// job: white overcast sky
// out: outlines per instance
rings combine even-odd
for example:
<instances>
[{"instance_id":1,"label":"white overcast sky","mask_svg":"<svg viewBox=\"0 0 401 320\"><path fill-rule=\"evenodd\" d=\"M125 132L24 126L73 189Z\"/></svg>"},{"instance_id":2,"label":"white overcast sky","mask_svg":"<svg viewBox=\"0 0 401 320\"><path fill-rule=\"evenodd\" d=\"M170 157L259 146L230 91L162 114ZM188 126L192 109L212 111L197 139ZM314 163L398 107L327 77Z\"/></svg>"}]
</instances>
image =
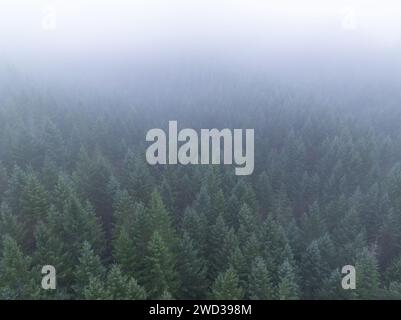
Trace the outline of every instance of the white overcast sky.
<instances>
[{"instance_id":1,"label":"white overcast sky","mask_svg":"<svg viewBox=\"0 0 401 320\"><path fill-rule=\"evenodd\" d=\"M401 41L401 1L393 0L303 0L130 0L56 0L52 1L30 0L0 0L0 50L7 52L54 51L71 51L78 50L139 48L148 49L200 46L221 47L232 45L276 47L285 46L319 45L319 41L360 45L388 49L400 47Z\"/></svg>"}]
</instances>

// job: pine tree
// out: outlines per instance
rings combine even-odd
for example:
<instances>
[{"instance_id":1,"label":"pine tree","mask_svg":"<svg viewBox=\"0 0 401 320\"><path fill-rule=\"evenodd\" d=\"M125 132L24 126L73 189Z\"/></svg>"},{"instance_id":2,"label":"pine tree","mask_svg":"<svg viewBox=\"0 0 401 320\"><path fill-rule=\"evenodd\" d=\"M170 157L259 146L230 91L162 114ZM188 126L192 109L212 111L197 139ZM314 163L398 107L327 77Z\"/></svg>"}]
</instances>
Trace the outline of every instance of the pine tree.
<instances>
[{"instance_id":1,"label":"pine tree","mask_svg":"<svg viewBox=\"0 0 401 320\"><path fill-rule=\"evenodd\" d=\"M286 191L283 190L276 193L273 198L271 208L271 214L278 223L286 229L286 226L290 225L290 224L293 219L293 211L294 211L292 207L291 202L289 199Z\"/></svg>"},{"instance_id":2,"label":"pine tree","mask_svg":"<svg viewBox=\"0 0 401 320\"><path fill-rule=\"evenodd\" d=\"M25 232L24 225L19 222L16 215L12 213L10 208L5 201L0 206L0 235L9 235L18 242L16 243L21 243L25 238Z\"/></svg>"},{"instance_id":3,"label":"pine tree","mask_svg":"<svg viewBox=\"0 0 401 320\"><path fill-rule=\"evenodd\" d=\"M265 170L259 176L257 181L256 192L258 201L260 206L262 210L265 214L271 211L273 200L273 192L270 179Z\"/></svg>"},{"instance_id":4,"label":"pine tree","mask_svg":"<svg viewBox=\"0 0 401 320\"><path fill-rule=\"evenodd\" d=\"M149 171L148 165L143 158L142 152L137 153L132 150L129 150L126 155L124 163L124 167L123 182L130 195L138 202L148 203L153 187L153 179Z\"/></svg>"},{"instance_id":5,"label":"pine tree","mask_svg":"<svg viewBox=\"0 0 401 320\"><path fill-rule=\"evenodd\" d=\"M252 263L257 257L261 255L262 251L262 246L260 241L257 236L253 232L249 237L243 245L242 248L243 253L248 266L248 269L250 269Z\"/></svg>"},{"instance_id":6,"label":"pine tree","mask_svg":"<svg viewBox=\"0 0 401 320\"><path fill-rule=\"evenodd\" d=\"M332 300L347 300L356 298L355 290L344 290L341 285L342 281L342 276L337 269L330 273L329 277L325 278L321 286L317 295L317 299Z\"/></svg>"},{"instance_id":7,"label":"pine tree","mask_svg":"<svg viewBox=\"0 0 401 320\"><path fill-rule=\"evenodd\" d=\"M233 189L232 192L236 197L239 201L241 207L244 203L248 205L251 211L256 212L257 208L256 194L255 193L251 185L243 179L239 179L238 182Z\"/></svg>"},{"instance_id":8,"label":"pine tree","mask_svg":"<svg viewBox=\"0 0 401 320\"><path fill-rule=\"evenodd\" d=\"M399 279L401 279L401 257L396 257L392 262L386 269L384 274L384 278L386 283L389 284L394 280Z\"/></svg>"},{"instance_id":9,"label":"pine tree","mask_svg":"<svg viewBox=\"0 0 401 320\"><path fill-rule=\"evenodd\" d=\"M177 275L175 271L175 264L174 257L160 234L156 231L149 242L147 250L147 254L145 257L145 267L143 276L145 289L148 293L150 298L160 298L165 290L173 294L176 292L177 286Z\"/></svg>"},{"instance_id":10,"label":"pine tree","mask_svg":"<svg viewBox=\"0 0 401 320\"><path fill-rule=\"evenodd\" d=\"M89 242L85 241L82 246L80 256L78 259L78 265L76 266L74 274L75 278L75 284L74 289L78 297L84 297L84 289L89 283L91 278L102 278L105 271L103 267L99 257L94 252Z\"/></svg>"},{"instance_id":11,"label":"pine tree","mask_svg":"<svg viewBox=\"0 0 401 320\"><path fill-rule=\"evenodd\" d=\"M389 286L386 294L385 299L394 300L400 300L401 298L401 283L396 281L392 282L391 282Z\"/></svg>"},{"instance_id":12,"label":"pine tree","mask_svg":"<svg viewBox=\"0 0 401 320\"><path fill-rule=\"evenodd\" d=\"M211 223L217 218L213 216L213 214L211 200L210 196L207 190L207 186L203 184L198 194L197 195L194 205L194 209L201 215L205 216L209 225Z\"/></svg>"},{"instance_id":13,"label":"pine tree","mask_svg":"<svg viewBox=\"0 0 401 320\"><path fill-rule=\"evenodd\" d=\"M317 202L312 204L312 205L302 218L301 224L302 234L302 239L306 247L309 246L312 241L317 239L324 235L326 231L325 221L324 220Z\"/></svg>"},{"instance_id":14,"label":"pine tree","mask_svg":"<svg viewBox=\"0 0 401 320\"><path fill-rule=\"evenodd\" d=\"M248 294L250 299L257 300L270 300L275 297L275 293L274 289L269 272L268 272L266 264L261 257L256 257L252 264L251 272L249 276L249 285Z\"/></svg>"},{"instance_id":15,"label":"pine tree","mask_svg":"<svg viewBox=\"0 0 401 320\"><path fill-rule=\"evenodd\" d=\"M11 176L8 182L8 188L5 193L5 197L6 201L10 207L11 211L19 214L22 210L22 206L21 201L25 186L26 180L26 174L19 166L15 165L11 173Z\"/></svg>"},{"instance_id":16,"label":"pine tree","mask_svg":"<svg viewBox=\"0 0 401 320\"><path fill-rule=\"evenodd\" d=\"M177 239L175 233L175 231L172 226L172 221L169 213L166 209L163 202L159 192L155 189L150 196L150 201L149 205L148 214L152 222L152 230L157 231L162 238L172 251L177 244Z\"/></svg>"},{"instance_id":17,"label":"pine tree","mask_svg":"<svg viewBox=\"0 0 401 320\"><path fill-rule=\"evenodd\" d=\"M44 151L47 159L51 160L58 164L64 164L66 157L66 150L64 140L60 131L56 124L50 119L46 119L45 126L43 132L43 137Z\"/></svg>"},{"instance_id":18,"label":"pine tree","mask_svg":"<svg viewBox=\"0 0 401 320\"><path fill-rule=\"evenodd\" d=\"M135 220L135 212L139 204L134 202L133 198L129 194L126 190L116 190L113 201L114 228L114 231L118 231L118 227L132 227Z\"/></svg>"},{"instance_id":19,"label":"pine tree","mask_svg":"<svg viewBox=\"0 0 401 320\"><path fill-rule=\"evenodd\" d=\"M241 208L239 212L239 223L238 236L240 243L245 243L247 240L251 235L251 234L255 233L260 222L258 220L255 213L252 212L247 204L244 204Z\"/></svg>"},{"instance_id":20,"label":"pine tree","mask_svg":"<svg viewBox=\"0 0 401 320\"><path fill-rule=\"evenodd\" d=\"M289 247L288 240L284 230L270 215L264 223L262 229L262 234L261 241L264 247L263 256L266 262L268 270L272 278L273 283L277 286L279 279L279 269L283 262L287 259L292 260L292 253Z\"/></svg>"},{"instance_id":21,"label":"pine tree","mask_svg":"<svg viewBox=\"0 0 401 320\"><path fill-rule=\"evenodd\" d=\"M389 210L389 212L384 218L383 223L378 231L378 249L379 255L378 257L381 268L386 268L390 264L393 257L397 256L398 252L400 252L401 246L401 226L398 222L393 210Z\"/></svg>"},{"instance_id":22,"label":"pine tree","mask_svg":"<svg viewBox=\"0 0 401 320\"><path fill-rule=\"evenodd\" d=\"M0 259L0 298L5 299L34 299L39 297L39 280L32 271L31 258L23 253L20 246L9 236L4 236L2 243L2 255Z\"/></svg>"},{"instance_id":23,"label":"pine tree","mask_svg":"<svg viewBox=\"0 0 401 320\"><path fill-rule=\"evenodd\" d=\"M211 295L213 299L220 300L238 300L242 299L244 295L243 290L239 285L239 281L238 276L235 271L231 266L227 271L220 273L213 284L212 291Z\"/></svg>"},{"instance_id":24,"label":"pine tree","mask_svg":"<svg viewBox=\"0 0 401 320\"><path fill-rule=\"evenodd\" d=\"M180 243L180 251L178 269L178 273L180 277L180 298L185 299L200 299L205 298L205 294L207 286L207 280L206 276L207 272L205 261L199 256L199 252L195 248L192 240L186 232L184 234Z\"/></svg>"},{"instance_id":25,"label":"pine tree","mask_svg":"<svg viewBox=\"0 0 401 320\"><path fill-rule=\"evenodd\" d=\"M350 261L367 245L366 240L366 233L361 223L359 213L356 208L352 208L346 212L344 217L341 220L338 227L333 234L335 235L334 241L341 247L340 255L343 261Z\"/></svg>"},{"instance_id":26,"label":"pine tree","mask_svg":"<svg viewBox=\"0 0 401 320\"><path fill-rule=\"evenodd\" d=\"M104 248L104 235L102 226L91 205L87 202L83 204L73 194L66 202L63 208L62 215L62 225L63 229L62 231L63 239L75 256L78 256L81 246L84 241L88 241L94 250L101 253Z\"/></svg>"},{"instance_id":27,"label":"pine tree","mask_svg":"<svg viewBox=\"0 0 401 320\"><path fill-rule=\"evenodd\" d=\"M24 224L24 229L26 230L25 237L23 244L25 249L32 250L34 246L34 235L35 227L39 220L44 219L45 216L49 207L48 198L47 192L44 189L37 177L34 173L29 173L26 177L25 184L22 191L20 200L21 206L21 220Z\"/></svg>"},{"instance_id":28,"label":"pine tree","mask_svg":"<svg viewBox=\"0 0 401 320\"><path fill-rule=\"evenodd\" d=\"M113 298L105 287L104 281L98 277L93 277L89 279L89 283L84 289L83 293L84 295L84 299L89 300L110 300Z\"/></svg>"},{"instance_id":29,"label":"pine tree","mask_svg":"<svg viewBox=\"0 0 401 320\"><path fill-rule=\"evenodd\" d=\"M230 227L237 229L239 224L238 217L238 211L241 206L241 204L235 194L231 194L228 198L227 208L225 216L223 217L226 222L227 226Z\"/></svg>"},{"instance_id":30,"label":"pine tree","mask_svg":"<svg viewBox=\"0 0 401 320\"><path fill-rule=\"evenodd\" d=\"M240 248L238 244L234 246L233 246L228 256L228 265L233 267L237 274L239 279L239 283L242 288L246 288L248 279L248 275L249 271L247 263L241 249Z\"/></svg>"},{"instance_id":31,"label":"pine tree","mask_svg":"<svg viewBox=\"0 0 401 320\"><path fill-rule=\"evenodd\" d=\"M39 222L35 231L35 237L36 249L33 256L33 261L35 265L53 265L57 271L57 294L62 291L69 291L73 276L74 261L71 252L67 251L65 245L61 238L56 224L59 220L59 213L55 211L54 207L52 207L47 214L46 222ZM45 292L48 298L56 296L54 290L48 290Z\"/></svg>"},{"instance_id":32,"label":"pine tree","mask_svg":"<svg viewBox=\"0 0 401 320\"><path fill-rule=\"evenodd\" d=\"M46 190L54 190L54 189L58 182L59 174L59 170L60 170L57 166L55 162L46 157L44 163L43 167L40 174L43 185Z\"/></svg>"},{"instance_id":33,"label":"pine tree","mask_svg":"<svg viewBox=\"0 0 401 320\"><path fill-rule=\"evenodd\" d=\"M294 270L289 261L286 259L279 269L279 281L277 295L278 300L295 300L299 299L299 288L296 282L296 278Z\"/></svg>"},{"instance_id":34,"label":"pine tree","mask_svg":"<svg viewBox=\"0 0 401 320\"><path fill-rule=\"evenodd\" d=\"M216 218L216 223L212 226L208 228L211 228L209 237L207 239L207 248L206 252L208 261L208 278L210 282L214 281L218 274L223 271L227 266L227 252L224 252L224 243L227 241L226 238L229 231L221 214Z\"/></svg>"},{"instance_id":35,"label":"pine tree","mask_svg":"<svg viewBox=\"0 0 401 320\"><path fill-rule=\"evenodd\" d=\"M3 165L1 161L0 162L0 204L3 198L3 197L8 189L8 175L7 170Z\"/></svg>"},{"instance_id":36,"label":"pine tree","mask_svg":"<svg viewBox=\"0 0 401 320\"><path fill-rule=\"evenodd\" d=\"M135 271L138 267L137 261L138 257L137 253L135 249L135 245L134 240L129 231L127 227L121 226L113 241L113 256L123 271L129 274Z\"/></svg>"},{"instance_id":37,"label":"pine tree","mask_svg":"<svg viewBox=\"0 0 401 320\"><path fill-rule=\"evenodd\" d=\"M316 298L319 290L322 286L323 280L324 282L325 271L323 268L323 262L321 256L320 249L316 240L310 244L306 250L305 254L303 255L301 268L302 270L302 288L303 296L307 299L312 299Z\"/></svg>"},{"instance_id":38,"label":"pine tree","mask_svg":"<svg viewBox=\"0 0 401 320\"><path fill-rule=\"evenodd\" d=\"M126 274L132 275L136 273L136 270L140 268L140 264L138 262L140 259L140 252L144 253L145 251L150 231L151 225L149 218L145 213L145 207L141 204L135 203L127 191L117 191L115 195L114 206L114 221L112 247L112 252L116 262ZM148 223L141 219L142 216L147 219Z\"/></svg>"},{"instance_id":39,"label":"pine tree","mask_svg":"<svg viewBox=\"0 0 401 320\"><path fill-rule=\"evenodd\" d=\"M48 207L48 197L47 193L37 177L35 173L29 173L26 177L25 184L23 188L20 201L21 201L21 208L22 214L27 221L36 221L44 217L47 211Z\"/></svg>"},{"instance_id":40,"label":"pine tree","mask_svg":"<svg viewBox=\"0 0 401 320\"><path fill-rule=\"evenodd\" d=\"M357 276L356 285L356 294L359 299L376 299L378 296L380 282L380 278L378 270L378 263L374 252L370 251L365 247L356 257L356 262L355 267Z\"/></svg>"},{"instance_id":41,"label":"pine tree","mask_svg":"<svg viewBox=\"0 0 401 320\"><path fill-rule=\"evenodd\" d=\"M184 216L182 224L182 230L186 233L193 239L195 248L199 251L200 256L206 259L209 247L208 246L208 226L206 217L204 215L200 214L191 208L187 208L184 213Z\"/></svg>"},{"instance_id":42,"label":"pine tree","mask_svg":"<svg viewBox=\"0 0 401 320\"><path fill-rule=\"evenodd\" d=\"M115 300L142 300L146 299L146 293L143 287L140 286L134 278L124 275L118 265L113 265L108 273L106 282L105 286L109 296Z\"/></svg>"},{"instance_id":43,"label":"pine tree","mask_svg":"<svg viewBox=\"0 0 401 320\"><path fill-rule=\"evenodd\" d=\"M329 202L325 209L326 215L325 213L327 227L330 232L334 230L339 227L340 222L343 217L348 210L348 205L347 200L344 195L340 195L339 197Z\"/></svg>"},{"instance_id":44,"label":"pine tree","mask_svg":"<svg viewBox=\"0 0 401 320\"><path fill-rule=\"evenodd\" d=\"M94 156L90 157L86 149L81 148L76 165L76 169L73 175L73 178L77 186L77 191L85 197L90 202L98 216L101 217L106 233L109 234L111 227L111 222L112 200L111 196L108 192L108 184L111 178L111 169L109 164L101 153L97 149Z\"/></svg>"}]
</instances>

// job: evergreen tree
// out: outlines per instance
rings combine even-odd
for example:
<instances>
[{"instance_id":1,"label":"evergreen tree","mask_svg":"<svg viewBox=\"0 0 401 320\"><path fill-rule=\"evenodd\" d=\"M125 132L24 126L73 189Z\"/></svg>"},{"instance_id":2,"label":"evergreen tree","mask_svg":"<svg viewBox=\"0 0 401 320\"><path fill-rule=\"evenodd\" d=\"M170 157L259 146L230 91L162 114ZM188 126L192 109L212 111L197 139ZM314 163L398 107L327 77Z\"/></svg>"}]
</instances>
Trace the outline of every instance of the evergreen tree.
<instances>
[{"instance_id":1,"label":"evergreen tree","mask_svg":"<svg viewBox=\"0 0 401 320\"><path fill-rule=\"evenodd\" d=\"M82 247L77 267L76 267L74 275L75 275L75 290L78 296L85 296L84 289L90 282L90 278L102 278L104 274L105 270L101 263L100 258L93 251L89 242L85 241Z\"/></svg>"},{"instance_id":2,"label":"evergreen tree","mask_svg":"<svg viewBox=\"0 0 401 320\"><path fill-rule=\"evenodd\" d=\"M216 220L216 223L212 226L208 228L211 228L209 237L207 239L207 250L206 252L208 260L208 279L212 282L217 277L218 273L224 271L223 268L227 267L227 255L226 257L227 252L224 252L224 245L227 235L229 231L221 214Z\"/></svg>"},{"instance_id":3,"label":"evergreen tree","mask_svg":"<svg viewBox=\"0 0 401 320\"><path fill-rule=\"evenodd\" d=\"M213 285L211 294L213 299L220 300L238 300L243 298L243 289L239 285L239 280L237 275L234 269L231 266L227 271L220 273L216 279Z\"/></svg>"},{"instance_id":4,"label":"evergreen tree","mask_svg":"<svg viewBox=\"0 0 401 320\"><path fill-rule=\"evenodd\" d=\"M238 217L239 223L238 236L240 243L245 243L250 236L254 233L255 233L260 222L257 218L255 214L256 213L251 212L251 211L247 204L244 204L241 208L239 212L239 219Z\"/></svg>"},{"instance_id":5,"label":"evergreen tree","mask_svg":"<svg viewBox=\"0 0 401 320\"><path fill-rule=\"evenodd\" d=\"M142 153L136 152L129 150L126 155L124 163L124 172L123 177L124 186L137 202L147 203L152 192L153 186L153 179L149 171L148 165L142 157Z\"/></svg>"},{"instance_id":6,"label":"evergreen tree","mask_svg":"<svg viewBox=\"0 0 401 320\"><path fill-rule=\"evenodd\" d=\"M331 300L343 300L356 299L355 290L344 290L341 285L342 281L342 276L338 270L335 270L331 272L330 276L325 278L321 287L319 288L318 299Z\"/></svg>"},{"instance_id":7,"label":"evergreen tree","mask_svg":"<svg viewBox=\"0 0 401 320\"><path fill-rule=\"evenodd\" d=\"M207 256L209 247L208 226L206 217L204 215L200 214L191 208L187 208L185 211L183 220L182 224L182 228L183 232L188 234L194 242L194 245L199 252L200 256L204 258Z\"/></svg>"},{"instance_id":8,"label":"evergreen tree","mask_svg":"<svg viewBox=\"0 0 401 320\"><path fill-rule=\"evenodd\" d=\"M207 286L207 281L206 274L207 276L206 262L199 256L199 252L195 248L192 240L186 232L184 234L180 243L180 254L178 260L178 272L180 279L180 297L183 299L200 299L205 298L205 294Z\"/></svg>"},{"instance_id":9,"label":"evergreen tree","mask_svg":"<svg viewBox=\"0 0 401 320\"><path fill-rule=\"evenodd\" d=\"M263 226L262 235L262 241L264 249L264 256L268 270L272 278L274 285L277 285L279 280L279 269L280 267L286 259L292 260L293 259L292 255L285 232L281 226L269 215Z\"/></svg>"},{"instance_id":10,"label":"evergreen tree","mask_svg":"<svg viewBox=\"0 0 401 320\"><path fill-rule=\"evenodd\" d=\"M392 257L397 256L398 252L400 252L401 246L401 226L397 220L392 210L389 210L389 212L384 219L383 223L379 230L378 237L378 252L380 253L378 257L380 265L385 268L391 263Z\"/></svg>"},{"instance_id":11,"label":"evergreen tree","mask_svg":"<svg viewBox=\"0 0 401 320\"><path fill-rule=\"evenodd\" d=\"M299 288L296 282L296 277L293 268L288 260L285 260L281 266L279 270L279 282L277 290L277 298L281 300L295 300L299 299Z\"/></svg>"},{"instance_id":12,"label":"evergreen tree","mask_svg":"<svg viewBox=\"0 0 401 320\"><path fill-rule=\"evenodd\" d=\"M49 210L46 222L39 222L36 228L35 233L36 250L33 259L35 265L53 265L57 271L57 291L69 291L71 283L73 279L73 270L75 266L71 252L68 251L61 238L56 225L55 224L59 219L59 214L53 207ZM50 294L49 298L56 295L52 290L48 290L46 293Z\"/></svg>"},{"instance_id":13,"label":"evergreen tree","mask_svg":"<svg viewBox=\"0 0 401 320\"><path fill-rule=\"evenodd\" d=\"M174 257L160 234L156 231L149 242L147 250L147 255L145 258L146 267L143 276L145 288L151 298L160 298L165 290L172 294L176 292L177 286L177 275L175 271L175 264Z\"/></svg>"},{"instance_id":14,"label":"evergreen tree","mask_svg":"<svg viewBox=\"0 0 401 320\"><path fill-rule=\"evenodd\" d=\"M301 222L302 230L302 238L304 243L306 247L314 240L318 239L324 234L326 230L325 223L318 205L315 201L302 218L302 224Z\"/></svg>"},{"instance_id":15,"label":"evergreen tree","mask_svg":"<svg viewBox=\"0 0 401 320\"><path fill-rule=\"evenodd\" d=\"M21 208L20 215L21 213L21 220L24 224L25 234L25 238L23 242L24 247L30 250L34 247L34 233L35 227L39 220L44 218L49 207L48 198L47 192L44 189L37 177L34 173L29 173L26 177L25 184L22 191L20 200Z\"/></svg>"},{"instance_id":16,"label":"evergreen tree","mask_svg":"<svg viewBox=\"0 0 401 320\"><path fill-rule=\"evenodd\" d=\"M150 201L148 213L152 223L152 230L157 231L164 241L169 246L170 250L174 250L174 248L177 244L175 232L172 226L172 221L169 213L166 209L163 202L159 192L155 190L152 193L150 197Z\"/></svg>"},{"instance_id":17,"label":"evergreen tree","mask_svg":"<svg viewBox=\"0 0 401 320\"><path fill-rule=\"evenodd\" d=\"M17 216L11 212L11 208L4 202L0 206L0 235L9 235L19 243L21 243L25 238L25 232L24 225L18 221Z\"/></svg>"},{"instance_id":18,"label":"evergreen tree","mask_svg":"<svg viewBox=\"0 0 401 320\"><path fill-rule=\"evenodd\" d=\"M259 176L258 178L256 190L257 198L259 202L259 204L262 210L265 214L269 212L271 210L273 201L273 191L270 179L265 170Z\"/></svg>"},{"instance_id":19,"label":"evergreen tree","mask_svg":"<svg viewBox=\"0 0 401 320\"><path fill-rule=\"evenodd\" d=\"M108 273L105 286L107 291L110 298L116 300L142 300L146 299L146 293L143 287L139 285L135 279L131 277L124 275L118 265L113 265Z\"/></svg>"},{"instance_id":20,"label":"evergreen tree","mask_svg":"<svg viewBox=\"0 0 401 320\"><path fill-rule=\"evenodd\" d=\"M84 295L84 299L89 300L111 300L112 298L110 294L105 287L104 281L103 281L98 277L94 277L90 278L89 283L84 289L83 293Z\"/></svg>"},{"instance_id":21,"label":"evergreen tree","mask_svg":"<svg viewBox=\"0 0 401 320\"><path fill-rule=\"evenodd\" d=\"M108 192L108 184L111 178L111 171L110 166L101 153L97 150L96 154L92 157L90 157L86 149L81 148L73 177L77 185L77 189L80 194L84 195L87 200L93 205L95 211L102 220L107 233L110 233L111 221L112 200L111 196Z\"/></svg>"},{"instance_id":22,"label":"evergreen tree","mask_svg":"<svg viewBox=\"0 0 401 320\"><path fill-rule=\"evenodd\" d=\"M40 278L36 277L32 271L31 258L23 253L20 246L9 236L4 236L2 243L2 254L0 260L0 297L3 299L34 299L39 297L39 283Z\"/></svg>"},{"instance_id":23,"label":"evergreen tree","mask_svg":"<svg viewBox=\"0 0 401 320\"><path fill-rule=\"evenodd\" d=\"M5 194L8 189L8 175L7 170L3 165L1 161L0 162L0 204Z\"/></svg>"},{"instance_id":24,"label":"evergreen tree","mask_svg":"<svg viewBox=\"0 0 401 320\"><path fill-rule=\"evenodd\" d=\"M275 293L271 278L266 265L264 261L261 257L256 257L252 264L251 272L249 276L249 298L256 300L269 300L274 299Z\"/></svg>"},{"instance_id":25,"label":"evergreen tree","mask_svg":"<svg viewBox=\"0 0 401 320\"><path fill-rule=\"evenodd\" d=\"M318 244L318 243L315 239L308 247L302 259L302 264L301 268L303 272L302 273L302 290L303 294L306 299L312 299L317 298L317 294L319 290L322 286L326 272L323 268L323 262Z\"/></svg>"},{"instance_id":26,"label":"evergreen tree","mask_svg":"<svg viewBox=\"0 0 401 320\"><path fill-rule=\"evenodd\" d=\"M376 299L378 296L380 282L380 278L378 270L378 263L374 252L370 251L365 247L356 257L356 262L355 267L357 276L356 285L356 294L359 299Z\"/></svg>"}]
</instances>

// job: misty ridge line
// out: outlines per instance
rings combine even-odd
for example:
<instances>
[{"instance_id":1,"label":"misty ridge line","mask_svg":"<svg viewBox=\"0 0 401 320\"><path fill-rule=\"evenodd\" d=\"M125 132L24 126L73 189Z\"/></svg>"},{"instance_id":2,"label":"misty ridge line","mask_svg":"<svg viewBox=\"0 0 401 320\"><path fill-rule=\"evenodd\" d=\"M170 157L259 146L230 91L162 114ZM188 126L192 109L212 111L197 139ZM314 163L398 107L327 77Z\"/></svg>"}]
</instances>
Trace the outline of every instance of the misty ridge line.
<instances>
[{"instance_id":1,"label":"misty ridge line","mask_svg":"<svg viewBox=\"0 0 401 320\"><path fill-rule=\"evenodd\" d=\"M243 129L235 129L231 130L227 128L219 130L215 128L211 129L200 129L200 142L198 133L194 129L188 128L183 129L178 132L178 128L177 121L169 121L168 136L163 129L158 128L150 129L146 135L146 141L153 142L146 150L146 160L151 165L175 165L179 163L183 165L214 164L237 165L235 172L236 175L249 175L253 173L254 169L254 129L245 129L245 146L243 142ZM179 148L178 147L178 142L184 142ZM223 140L223 147L221 145Z\"/></svg>"}]
</instances>

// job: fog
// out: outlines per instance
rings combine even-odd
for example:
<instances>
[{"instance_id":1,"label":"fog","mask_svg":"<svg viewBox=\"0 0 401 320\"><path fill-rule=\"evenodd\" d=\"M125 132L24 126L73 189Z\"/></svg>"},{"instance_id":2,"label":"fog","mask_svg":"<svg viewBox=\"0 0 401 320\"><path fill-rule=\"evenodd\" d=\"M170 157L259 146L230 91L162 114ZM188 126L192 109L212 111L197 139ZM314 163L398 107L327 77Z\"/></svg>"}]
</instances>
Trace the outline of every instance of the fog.
<instances>
[{"instance_id":1,"label":"fog","mask_svg":"<svg viewBox=\"0 0 401 320\"><path fill-rule=\"evenodd\" d=\"M331 90L338 87L349 90L366 90L366 85L378 85L398 91L401 71L401 4L397 1L320 1L314 0L300 1L224 0L216 1L184 0L116 1L46 1L2 0L0 6L0 66L4 69L12 69L46 87L58 84L80 86L92 84L96 88L130 91L137 84L171 83L173 79L198 79L202 88L204 74L210 72L214 78L217 73L225 73L229 78L252 79L261 76L273 82L316 90L322 85ZM175 91L179 89L177 83L172 85Z\"/></svg>"},{"instance_id":2,"label":"fog","mask_svg":"<svg viewBox=\"0 0 401 320\"><path fill-rule=\"evenodd\" d=\"M401 299L401 2L388 0L131 0L0 0L0 299L187 299L261 299ZM42 266L55 267L57 290L42 290L45 280ZM357 289L344 287L344 266L356 269Z\"/></svg>"}]
</instances>

